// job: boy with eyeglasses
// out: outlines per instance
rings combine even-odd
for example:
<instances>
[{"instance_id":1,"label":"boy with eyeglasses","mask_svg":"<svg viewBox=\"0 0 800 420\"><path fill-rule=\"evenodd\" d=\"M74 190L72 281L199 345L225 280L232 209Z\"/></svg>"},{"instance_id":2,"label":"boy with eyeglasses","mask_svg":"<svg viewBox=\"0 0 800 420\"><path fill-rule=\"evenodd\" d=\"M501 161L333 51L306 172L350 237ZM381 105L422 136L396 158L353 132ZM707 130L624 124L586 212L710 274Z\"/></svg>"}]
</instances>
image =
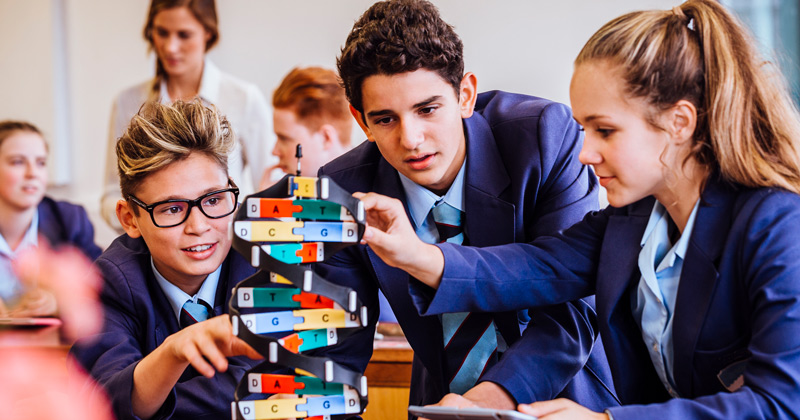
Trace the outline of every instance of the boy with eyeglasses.
<instances>
[{"instance_id":1,"label":"boy with eyeglasses","mask_svg":"<svg viewBox=\"0 0 800 420\"><path fill-rule=\"evenodd\" d=\"M197 101L167 105L156 103L145 105L119 140L116 148L123 199L117 203L116 214L126 233L115 240L96 262L105 282L101 298L105 311L105 326L99 335L75 345L72 352L109 395L116 418L221 418L229 416L231 397L244 372L259 362L260 355L233 334L226 307L233 285L256 271L240 256L231 250L228 225L237 206L238 189L228 177L226 156L233 144L234 136L226 119Z\"/></svg>"}]
</instances>

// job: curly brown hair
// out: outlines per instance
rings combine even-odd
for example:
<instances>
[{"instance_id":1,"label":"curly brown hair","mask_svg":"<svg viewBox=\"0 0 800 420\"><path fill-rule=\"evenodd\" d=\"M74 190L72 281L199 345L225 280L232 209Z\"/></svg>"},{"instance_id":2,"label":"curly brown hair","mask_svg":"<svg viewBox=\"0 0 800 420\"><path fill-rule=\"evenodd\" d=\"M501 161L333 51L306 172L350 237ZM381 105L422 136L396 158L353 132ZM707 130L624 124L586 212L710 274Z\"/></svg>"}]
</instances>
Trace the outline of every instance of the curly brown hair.
<instances>
[{"instance_id":1,"label":"curly brown hair","mask_svg":"<svg viewBox=\"0 0 800 420\"><path fill-rule=\"evenodd\" d=\"M347 98L354 108L363 113L361 84L367 77L378 74L383 75L393 75L423 69L437 72L444 80L452 86L458 96L460 83L464 74L463 45L461 40L454 31L453 27L442 20L438 10L433 4L424 0L390 0L374 3L355 23L337 60L337 66Z\"/></svg>"}]
</instances>

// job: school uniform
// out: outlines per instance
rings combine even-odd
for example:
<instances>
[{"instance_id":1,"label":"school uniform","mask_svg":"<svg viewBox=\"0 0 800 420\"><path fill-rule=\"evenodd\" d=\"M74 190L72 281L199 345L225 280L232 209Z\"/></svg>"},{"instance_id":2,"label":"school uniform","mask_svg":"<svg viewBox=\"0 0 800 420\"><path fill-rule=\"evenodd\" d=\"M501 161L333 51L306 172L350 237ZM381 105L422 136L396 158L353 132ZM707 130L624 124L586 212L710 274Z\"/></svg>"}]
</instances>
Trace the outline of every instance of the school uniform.
<instances>
[{"instance_id":1,"label":"school uniform","mask_svg":"<svg viewBox=\"0 0 800 420\"><path fill-rule=\"evenodd\" d=\"M614 420L629 419L795 418L800 409L796 386L800 381L800 247L800 196L777 189L752 189L727 183L714 174L707 182L697 207L675 296L669 356L664 358L672 382L663 380L661 368L653 364L653 352L643 320L639 297L644 276L640 267L644 241L654 210L654 198L649 197L622 208L609 208L592 214L559 236L539 239L531 243L484 249L440 245L445 261L443 279L435 294L420 283L412 284L410 291L423 315L464 310L497 310L552 304L596 293L598 323L622 407L608 408Z\"/></svg>"},{"instance_id":2,"label":"school uniform","mask_svg":"<svg viewBox=\"0 0 800 420\"><path fill-rule=\"evenodd\" d=\"M11 250L10 246L0 234L0 300L14 300L24 291L14 272L12 262L19 254L30 248L36 248L40 237L45 238L51 247L57 248L64 245L70 245L81 251L87 258L94 260L103 252L94 242L94 230L85 210L81 206L62 201L57 201L45 196L38 205L30 225L15 250Z\"/></svg>"},{"instance_id":3,"label":"school uniform","mask_svg":"<svg viewBox=\"0 0 800 420\"><path fill-rule=\"evenodd\" d=\"M526 242L542 235L553 234L581 219L586 212L598 208L596 182L590 170L577 161L582 139L567 107L541 98L495 91L479 94L473 116L463 121L467 150L461 195L464 213L463 230L471 245L484 247L514 242ZM529 312L497 308L493 318L498 334L498 343L504 342L507 348L497 364L482 378L499 384L520 403L566 396L596 407L613 405L615 400L608 370L597 335L594 310L590 301L576 302ZM369 327L323 353L356 369L364 370L372 352L372 336L378 316L378 287L384 293L415 354L412 371L410 403L420 405L438 402L449 390L444 367L447 363L443 349L443 326L439 317L420 317L408 292L409 274L384 263L369 246L355 245L344 250L316 268L323 277L357 290L362 301L370 310ZM328 176L348 191L374 192L400 199L408 210L410 201L399 174L383 157L374 143L366 142L321 168L319 174ZM521 354L526 363L523 369L506 363L511 354Z\"/></svg>"},{"instance_id":4,"label":"school uniform","mask_svg":"<svg viewBox=\"0 0 800 420\"><path fill-rule=\"evenodd\" d=\"M180 327L174 306L158 283L147 246L141 238L134 239L124 234L116 239L95 262L105 280L101 298L105 314L105 325L98 335L79 341L70 351L109 396L117 419L134 419L131 403L134 370L140 360L157 348L169 336L179 331ZM231 404L236 386L246 371L261 361L242 357L228 357L229 365L227 372L217 372L213 378L205 378L190 366L183 374L154 419L209 419L230 418ZM231 250L221 266L215 299L208 304L214 308L211 317L227 313L231 291L235 284L254 273L255 269L237 253Z\"/></svg>"},{"instance_id":5,"label":"school uniform","mask_svg":"<svg viewBox=\"0 0 800 420\"><path fill-rule=\"evenodd\" d=\"M45 196L37 207L39 215L38 233L48 239L51 246L56 247L67 244L75 247L84 253L89 259L94 260L102 254L102 249L94 243L94 229L83 206L73 204L63 201L57 201Z\"/></svg>"}]
</instances>

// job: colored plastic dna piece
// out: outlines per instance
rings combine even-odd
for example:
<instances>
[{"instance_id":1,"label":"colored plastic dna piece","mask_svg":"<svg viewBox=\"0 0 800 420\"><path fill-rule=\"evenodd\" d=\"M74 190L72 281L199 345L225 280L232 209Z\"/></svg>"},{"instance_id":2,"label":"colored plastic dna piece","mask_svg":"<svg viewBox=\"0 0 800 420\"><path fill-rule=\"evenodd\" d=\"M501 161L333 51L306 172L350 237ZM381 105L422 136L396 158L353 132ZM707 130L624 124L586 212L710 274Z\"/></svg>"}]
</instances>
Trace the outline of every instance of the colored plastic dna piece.
<instances>
[{"instance_id":1,"label":"colored plastic dna piece","mask_svg":"<svg viewBox=\"0 0 800 420\"><path fill-rule=\"evenodd\" d=\"M301 354L305 351L333 345L367 325L367 311L354 290L329 282L301 264L319 262L361 239L365 228L363 204L326 177L316 178L287 175L274 186L246 198L244 205L237 210L232 227L234 249L247 258L258 271L235 286L229 305L234 333L265 357L265 361L247 372L237 387L232 405L233 419L246 420L301 418L324 420L344 419L363 413L367 403L367 377L339 365L327 357L313 357ZM277 398L263 398L269 394L284 394Z\"/></svg>"}]
</instances>

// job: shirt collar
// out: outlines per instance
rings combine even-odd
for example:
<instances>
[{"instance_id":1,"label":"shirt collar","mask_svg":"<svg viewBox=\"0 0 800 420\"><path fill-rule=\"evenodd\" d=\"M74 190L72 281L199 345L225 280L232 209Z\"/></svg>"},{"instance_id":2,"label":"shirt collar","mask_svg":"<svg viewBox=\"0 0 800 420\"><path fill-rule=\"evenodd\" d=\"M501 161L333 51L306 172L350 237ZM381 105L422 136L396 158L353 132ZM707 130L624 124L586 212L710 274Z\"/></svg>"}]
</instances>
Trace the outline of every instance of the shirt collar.
<instances>
[{"instance_id":1,"label":"shirt collar","mask_svg":"<svg viewBox=\"0 0 800 420\"><path fill-rule=\"evenodd\" d=\"M698 199L694 206L686 225L677 243L672 247L675 256L684 259L686 254L693 229L695 220L699 205L700 200ZM656 227L662 219L670 217L664 206L656 200L655 202L643 236L640 245L644 246L647 241L656 228Z\"/></svg>"},{"instance_id":2,"label":"shirt collar","mask_svg":"<svg viewBox=\"0 0 800 420\"><path fill-rule=\"evenodd\" d=\"M30 225L24 234L22 239L17 247L17 249L12 251L5 238L0 233L0 253L8 258L12 258L22 251L28 248L34 248L38 246L38 209L36 209L33 214L32 220Z\"/></svg>"},{"instance_id":3,"label":"shirt collar","mask_svg":"<svg viewBox=\"0 0 800 420\"><path fill-rule=\"evenodd\" d=\"M221 270L221 266L207 276L197 294L193 296L190 296L175 285L164 278L157 270L151 256L151 267L157 282L167 297L177 319L180 320L180 312L184 304L187 300L191 300L196 304L200 298L207 303L213 308L215 303L216 292L219 281Z\"/></svg>"},{"instance_id":4,"label":"shirt collar","mask_svg":"<svg viewBox=\"0 0 800 420\"><path fill-rule=\"evenodd\" d=\"M214 104L218 102L220 83L221 83L222 73L217 66L207 58L204 61L204 66L198 93L198 97L206 104ZM166 80L162 78L160 85L160 101L166 104L171 102L167 87Z\"/></svg>"},{"instance_id":5,"label":"shirt collar","mask_svg":"<svg viewBox=\"0 0 800 420\"><path fill-rule=\"evenodd\" d=\"M398 172L402 184L405 191L408 208L415 228L419 228L427 217L432 207L441 200L443 200L450 205L459 210L464 211L464 182L466 162L466 157L459 171L451 186L443 197L437 195Z\"/></svg>"}]
</instances>

